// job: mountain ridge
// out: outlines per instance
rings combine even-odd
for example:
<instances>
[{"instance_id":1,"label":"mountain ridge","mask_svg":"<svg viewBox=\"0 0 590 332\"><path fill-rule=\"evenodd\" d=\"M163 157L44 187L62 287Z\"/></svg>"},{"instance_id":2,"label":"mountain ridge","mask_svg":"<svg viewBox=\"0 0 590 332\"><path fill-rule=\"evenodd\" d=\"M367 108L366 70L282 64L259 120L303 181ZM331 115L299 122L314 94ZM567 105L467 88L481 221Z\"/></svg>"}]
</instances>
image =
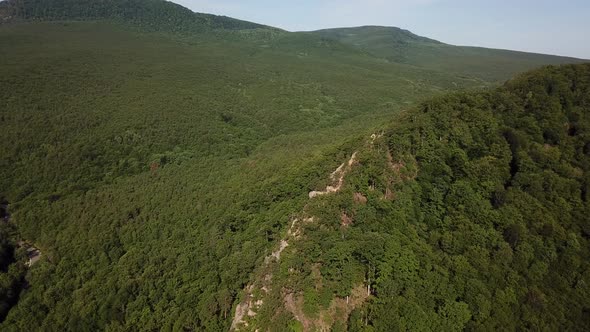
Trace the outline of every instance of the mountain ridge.
<instances>
[{"instance_id":1,"label":"mountain ridge","mask_svg":"<svg viewBox=\"0 0 590 332\"><path fill-rule=\"evenodd\" d=\"M399 27L393 26L371 25L363 25L361 26L339 27L333 28L329 28L310 31L307 32L322 34L328 36L332 34L340 35L344 35L349 34L360 31L367 31L371 32L382 31L384 30L389 32L394 33L398 36L403 36L407 39L411 41L421 41L442 44L446 44L440 41L423 36L418 35L407 29ZM396 37L396 35L392 36Z\"/></svg>"},{"instance_id":2,"label":"mountain ridge","mask_svg":"<svg viewBox=\"0 0 590 332\"><path fill-rule=\"evenodd\" d=\"M456 44L443 41L417 34L408 29L397 26L381 25L370 25L349 26L325 28L314 30L307 30L295 31L298 32L302 32L323 34L336 33L343 34L348 31L348 33L359 30L389 30L393 32L398 32L407 34L412 39L417 39L438 44L457 47L464 47L476 49L480 49L511 52L531 54L534 55L544 55L567 58L574 60L590 61L590 59L586 59L582 57L560 54L545 53L536 51L528 51L513 49L498 47L477 46L465 44Z\"/></svg>"},{"instance_id":3,"label":"mountain ridge","mask_svg":"<svg viewBox=\"0 0 590 332\"><path fill-rule=\"evenodd\" d=\"M248 29L268 29L290 33L311 33L340 40L347 35L352 35L360 31L375 33L384 31L392 33L395 42L424 42L455 47L518 53L558 57L576 61L590 61L590 60L574 56L525 51L491 47L453 44L416 34L410 30L398 26L376 25L370 24L366 25L326 28L315 30L290 31L275 27L227 16L194 11L187 7L168 0L109 0L105 1L85 0L2 0L0 4L0 17L6 21L17 18L27 20L51 20L119 18L133 20L150 11L160 10L164 13L174 12L179 13L180 19L173 23L178 23L183 20L194 20L198 23L205 23L212 28L233 30ZM132 9L136 10L146 6L149 11L136 15L131 14ZM119 9L114 11L108 11L109 7ZM155 18L151 16L144 19L147 20Z\"/></svg>"},{"instance_id":4,"label":"mountain ridge","mask_svg":"<svg viewBox=\"0 0 590 332\"><path fill-rule=\"evenodd\" d=\"M178 32L199 32L209 29L243 30L256 29L264 29L281 30L272 27L225 16L195 12L179 4L164 0L107 0L103 1L85 0L47 0L43 1L27 0L6 0L0 4L5 9L0 11L0 15L4 17L5 21L18 19L32 21L112 19L132 22L145 26Z\"/></svg>"},{"instance_id":5,"label":"mountain ridge","mask_svg":"<svg viewBox=\"0 0 590 332\"><path fill-rule=\"evenodd\" d=\"M318 42L312 36L358 49L378 59L394 63L410 65L425 69L451 73L457 76L474 78L490 82L501 82L507 80L516 72L529 70L539 66L586 62L586 60L576 58L518 51L467 46L456 46L415 34L403 28L372 25L356 27L335 28L304 32L291 32L260 24L217 15L198 13L175 3L163 0L107 0L103 1L83 0L8 0L0 4L0 22L29 21L90 20L113 20L138 26L149 31L159 31L177 33L188 36L214 31L243 34L238 38L250 38L256 41L273 39L276 35L295 36L304 44L311 45ZM242 32L255 32L246 35Z\"/></svg>"},{"instance_id":6,"label":"mountain ridge","mask_svg":"<svg viewBox=\"0 0 590 332\"><path fill-rule=\"evenodd\" d=\"M254 274L255 278L244 290L243 301L236 306L235 330L306 331L324 330L365 331L366 326L372 327L371 331L408 330L454 331L507 329L566 330L588 329L590 265L587 260L590 225L584 216L589 213L590 164L589 119L590 64L545 67L518 75L498 88L479 91L451 93L429 99L398 116L385 128L349 148L354 156L330 175L332 190L320 197L312 195L302 213L294 216L285 237L276 247L281 254L265 260ZM341 311L332 310L340 301Z\"/></svg>"},{"instance_id":7,"label":"mountain ridge","mask_svg":"<svg viewBox=\"0 0 590 332\"><path fill-rule=\"evenodd\" d=\"M577 58L520 51L469 46L456 46L425 37L419 36L409 31L400 28L379 26L364 26L360 27L325 29L311 32L361 49L376 57L382 58L388 61L409 64L424 68L444 70L453 72L460 75L475 75L480 78L490 78L496 81L503 81L510 77L509 73L522 66L524 71L541 65L554 64L579 63L589 61ZM490 67L494 73L490 74Z\"/></svg>"}]
</instances>

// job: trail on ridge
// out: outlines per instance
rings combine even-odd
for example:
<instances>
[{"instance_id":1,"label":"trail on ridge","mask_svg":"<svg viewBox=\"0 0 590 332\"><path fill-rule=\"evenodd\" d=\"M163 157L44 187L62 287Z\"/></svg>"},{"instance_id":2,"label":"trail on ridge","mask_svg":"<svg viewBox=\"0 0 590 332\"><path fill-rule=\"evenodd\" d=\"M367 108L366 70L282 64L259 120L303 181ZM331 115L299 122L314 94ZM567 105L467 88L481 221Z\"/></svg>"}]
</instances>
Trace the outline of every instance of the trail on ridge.
<instances>
[{"instance_id":1,"label":"trail on ridge","mask_svg":"<svg viewBox=\"0 0 590 332\"><path fill-rule=\"evenodd\" d=\"M244 291L245 295L241 302L237 304L231 326L230 330L238 330L242 327L249 327L248 318L256 316L256 312L264 303L264 296L270 292L273 275L269 272L264 273L264 270L268 269L271 264L279 262L283 251L296 240L300 238L302 232L301 228L303 224L314 222L314 216L309 217L293 218L293 219L285 237L280 240L276 248L272 253L265 257L263 265L258 268L258 273L256 273L259 277L245 287ZM335 171L330 174L331 183L322 191L313 191L308 194L310 199L320 196L339 192L343 185L345 176L349 172L356 161L357 152L354 152L348 161L341 164ZM260 294L259 298L255 295Z\"/></svg>"}]
</instances>

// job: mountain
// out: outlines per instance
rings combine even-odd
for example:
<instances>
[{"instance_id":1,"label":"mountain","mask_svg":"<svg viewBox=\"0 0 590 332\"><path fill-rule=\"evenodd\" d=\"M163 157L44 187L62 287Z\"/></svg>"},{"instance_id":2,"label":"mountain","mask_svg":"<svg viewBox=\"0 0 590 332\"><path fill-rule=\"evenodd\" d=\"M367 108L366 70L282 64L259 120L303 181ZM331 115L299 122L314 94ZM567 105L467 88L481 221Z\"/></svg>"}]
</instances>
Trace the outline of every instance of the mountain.
<instances>
[{"instance_id":1,"label":"mountain","mask_svg":"<svg viewBox=\"0 0 590 332\"><path fill-rule=\"evenodd\" d=\"M11 22L0 27L0 155L0 199L7 199L11 222L18 230L5 249L9 274L1 273L0 330L136 330L169 328L218 331L230 329L233 306L251 273L279 238L293 211L299 210L309 191L341 157L343 143L375 126L421 98L452 89L480 86L486 83L398 64L385 63L347 46L304 34L276 34L257 31L205 31L188 35L144 29L133 24L109 21L60 21ZM27 270L28 254L21 240L41 250L41 259ZM15 234L10 228L1 234Z\"/></svg>"},{"instance_id":2,"label":"mountain","mask_svg":"<svg viewBox=\"0 0 590 332\"><path fill-rule=\"evenodd\" d=\"M318 35L336 40L346 44L355 46L375 56L394 62L409 64L424 68L445 71L467 76L475 76L481 79L503 81L511 77L514 72L527 70L543 65L552 64L579 63L585 61L579 59L564 57L504 50L447 45L438 41L418 36L406 30L392 27L365 26L350 28L340 28L315 31Z\"/></svg>"},{"instance_id":3,"label":"mountain","mask_svg":"<svg viewBox=\"0 0 590 332\"><path fill-rule=\"evenodd\" d=\"M292 220L275 250L254 274L255 278L243 289L246 295L236 309L235 326L237 330L301 330L384 331L397 330L428 331L499 330L587 330L590 326L587 313L590 308L590 251L590 196L590 64L573 66L547 67L518 76L495 90L452 93L427 100L416 107L392 117L391 123L347 146L339 167L314 187L307 204Z\"/></svg>"},{"instance_id":4,"label":"mountain","mask_svg":"<svg viewBox=\"0 0 590 332\"><path fill-rule=\"evenodd\" d=\"M0 3L0 173L0 329L4 331L100 330L123 331L150 330L224 331L243 328L244 322L264 330L358 329L481 328L573 329L587 326L587 226L581 218L587 214L587 66L548 67L516 77L499 88L494 76L513 75L532 63L518 61L503 73L458 71L385 60L358 46L316 33L294 33L228 18L195 13L166 1L12 1ZM401 31L397 39L432 44L436 42Z\"/></svg>"},{"instance_id":5,"label":"mountain","mask_svg":"<svg viewBox=\"0 0 590 332\"><path fill-rule=\"evenodd\" d=\"M345 43L354 45L362 48L375 49L380 46L388 49L382 53L388 52L391 53L393 47L397 45L401 47L412 44L442 44L441 42L417 35L407 30L394 27L374 26L362 26L360 27L338 28L319 30L312 32L322 36L339 40Z\"/></svg>"},{"instance_id":6,"label":"mountain","mask_svg":"<svg viewBox=\"0 0 590 332\"><path fill-rule=\"evenodd\" d=\"M160 0L32 0L7 0L0 4L5 10L1 17L16 19L41 21L64 20L101 20L108 19L134 23L143 27L167 31L190 33L213 29L228 29L233 30L271 28L266 26L222 16L218 16L209 14L195 13L188 9L172 2Z\"/></svg>"},{"instance_id":7,"label":"mountain","mask_svg":"<svg viewBox=\"0 0 590 332\"><path fill-rule=\"evenodd\" d=\"M581 59L513 51L448 45L435 40L413 34L409 31L393 27L365 26L361 27L327 29L308 33L299 33L300 36L307 36L307 43L316 43L314 36L351 46L378 58L397 63L415 66L425 69L491 82L503 81L509 79L513 73L528 70L542 65L585 62ZM27 20L44 21L67 20L112 20L129 24L153 31L173 32L188 35L210 31L234 31L257 30L256 35L281 35L286 32L279 29L227 17L193 12L185 7L163 0L8 0L0 3L0 16L6 20Z\"/></svg>"}]
</instances>

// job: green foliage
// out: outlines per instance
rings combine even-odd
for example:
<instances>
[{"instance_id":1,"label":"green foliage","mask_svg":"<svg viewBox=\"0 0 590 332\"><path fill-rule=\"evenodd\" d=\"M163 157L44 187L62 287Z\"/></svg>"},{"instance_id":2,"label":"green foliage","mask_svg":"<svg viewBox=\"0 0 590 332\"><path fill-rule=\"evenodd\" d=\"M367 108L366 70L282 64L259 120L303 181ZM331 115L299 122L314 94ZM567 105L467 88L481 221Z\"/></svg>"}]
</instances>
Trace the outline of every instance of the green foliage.
<instances>
[{"instance_id":1,"label":"green foliage","mask_svg":"<svg viewBox=\"0 0 590 332\"><path fill-rule=\"evenodd\" d=\"M319 308L319 298L318 300L319 295L317 291L310 286L308 286L303 293L304 304L303 309L305 314L310 317L314 317L318 314Z\"/></svg>"},{"instance_id":2,"label":"green foliage","mask_svg":"<svg viewBox=\"0 0 590 332\"><path fill-rule=\"evenodd\" d=\"M342 159L341 143L372 128L410 102L453 86L454 77L430 74L360 56L338 45L317 45L313 36L274 41L251 39L242 39L231 33L194 35L192 40L170 35L149 33L126 26L102 22L38 22L1 25L0 99L4 106L0 110L1 193L14 205L14 221L23 237L43 249L42 260L27 273L30 286L8 316L2 328L18 330L150 329L167 328L222 330L229 328L231 309L252 272L289 223L293 213L300 211L309 191ZM350 284L364 272L353 268L354 276L334 274L332 285L341 284L338 294L348 294ZM422 87L407 86L402 77L429 77L431 83ZM321 292L320 303L324 307L329 293ZM334 267L348 260L334 260Z\"/></svg>"},{"instance_id":3,"label":"green foliage","mask_svg":"<svg viewBox=\"0 0 590 332\"><path fill-rule=\"evenodd\" d=\"M579 286L587 283L589 237L586 232L590 207L585 191L590 164L589 155L580 152L590 139L589 94L590 65L547 67L517 77L496 90L473 93L457 93L433 99L404 114L385 135L385 142L360 156L360 166L347 179L347 186L339 194L319 200L313 214L321 217L320 226L307 228L304 242L321 243L320 251L308 256L308 265L321 263L324 280L337 280L338 285L324 284L341 298L354 285L370 283L374 290L374 298L368 305L369 318L363 323L361 311L353 311L349 320L350 330L363 330L367 325L377 330L493 330L500 329L573 330L590 328L586 316L590 303ZM334 222L342 211L354 216L354 223L339 236ZM403 174L405 168L417 168L417 177L403 179L396 185L381 179ZM394 170L382 156L388 149L395 158L393 162L404 161L400 169ZM353 191L360 191L369 198L366 205L359 205L351 200ZM388 203L387 190L396 192L394 200ZM351 282L340 279L346 274Z\"/></svg>"},{"instance_id":4,"label":"green foliage","mask_svg":"<svg viewBox=\"0 0 590 332\"><path fill-rule=\"evenodd\" d=\"M352 330L548 328L586 326L588 290L587 242L590 226L581 220L588 215L589 89L587 66L552 68L519 77L498 90L433 98L414 111L399 113L420 99L446 91L490 84L471 76L460 77L453 71L421 68L393 61L388 63L340 42L310 33L288 33L233 19L197 14L164 1L12 1L1 3L0 15L15 14L19 19L0 26L0 156L0 189L14 207L14 222L22 236L43 249L43 259L26 273L28 287L1 325L2 330L228 330L236 302L253 272L303 207L320 222L306 225L305 237L275 275L277 282L303 293L309 314L327 308L334 296L350 297L352 288L369 283L372 298L349 316ZM314 189L376 129L392 117L396 121L377 148L360 150L361 166L352 169L340 194L318 198L308 205L308 192ZM13 241L3 236L0 241L2 311L14 298L26 272ZM300 329L288 312L260 312L271 330ZM388 148L403 166L396 173L384 153ZM283 302L278 286L268 303L278 308ZM349 228L340 225L342 211L354 220ZM356 204L352 196L359 191L369 203ZM292 265L302 272L291 278L288 271ZM395 199L383 198L387 189L395 193Z\"/></svg>"},{"instance_id":5,"label":"green foliage","mask_svg":"<svg viewBox=\"0 0 590 332\"><path fill-rule=\"evenodd\" d=\"M304 330L303 324L298 321L294 321L289 325L290 331L295 332L303 332Z\"/></svg>"},{"instance_id":6,"label":"green foliage","mask_svg":"<svg viewBox=\"0 0 590 332\"><path fill-rule=\"evenodd\" d=\"M25 285L24 276L26 271L23 263L24 255L18 251L16 244L13 240L15 231L14 226L5 221L4 216L0 220L0 323L5 319L9 311L17 302L21 291ZM4 204L1 208L3 213L6 213Z\"/></svg>"},{"instance_id":7,"label":"green foliage","mask_svg":"<svg viewBox=\"0 0 590 332\"><path fill-rule=\"evenodd\" d=\"M332 40L336 40L359 48L373 55L393 62L413 65L418 67L445 71L476 78L484 81L495 80L503 81L509 79L515 71L521 71L531 69L543 65L582 62L578 59L503 50L448 45L441 42L416 35L406 30L392 27L365 26L363 27L327 29L314 32L323 37Z\"/></svg>"},{"instance_id":8,"label":"green foliage","mask_svg":"<svg viewBox=\"0 0 590 332\"><path fill-rule=\"evenodd\" d=\"M232 30L270 28L262 25L226 17L207 14L195 13L175 3L163 0L103 0L99 1L93 0L8 0L2 5L10 10L5 16L28 20L91 20L106 19L127 22L152 30L181 33L192 33L215 29L228 29Z\"/></svg>"}]
</instances>

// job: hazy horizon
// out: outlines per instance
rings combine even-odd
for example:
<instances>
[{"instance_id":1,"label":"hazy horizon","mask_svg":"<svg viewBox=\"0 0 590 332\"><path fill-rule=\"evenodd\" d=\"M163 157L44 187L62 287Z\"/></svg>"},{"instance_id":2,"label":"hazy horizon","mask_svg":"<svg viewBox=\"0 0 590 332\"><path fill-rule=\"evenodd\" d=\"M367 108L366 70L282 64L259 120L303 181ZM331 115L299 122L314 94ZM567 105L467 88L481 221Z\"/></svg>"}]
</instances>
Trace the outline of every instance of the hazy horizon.
<instances>
[{"instance_id":1,"label":"hazy horizon","mask_svg":"<svg viewBox=\"0 0 590 332\"><path fill-rule=\"evenodd\" d=\"M272 26L291 31L310 31L322 29L371 25L397 27L409 30L416 34L441 41L448 44L513 50L590 59L590 46L584 33L590 30L590 2L575 0L564 3L546 0L523 0L518 3L502 0L491 3L482 1L454 0L412 0L408 1L394 0L339 0L301 1L295 4L285 1L255 0L248 1L228 0L173 0L178 3L194 11L222 15Z\"/></svg>"}]
</instances>

